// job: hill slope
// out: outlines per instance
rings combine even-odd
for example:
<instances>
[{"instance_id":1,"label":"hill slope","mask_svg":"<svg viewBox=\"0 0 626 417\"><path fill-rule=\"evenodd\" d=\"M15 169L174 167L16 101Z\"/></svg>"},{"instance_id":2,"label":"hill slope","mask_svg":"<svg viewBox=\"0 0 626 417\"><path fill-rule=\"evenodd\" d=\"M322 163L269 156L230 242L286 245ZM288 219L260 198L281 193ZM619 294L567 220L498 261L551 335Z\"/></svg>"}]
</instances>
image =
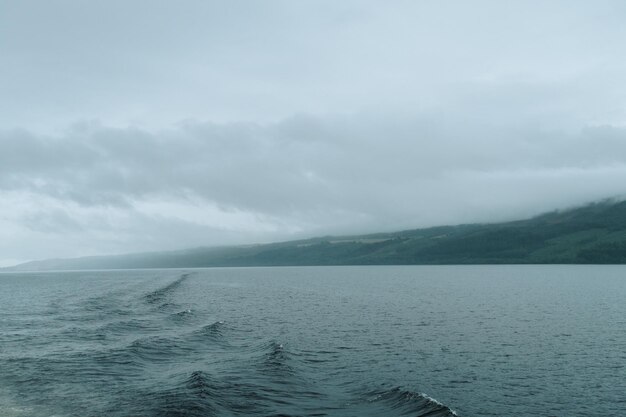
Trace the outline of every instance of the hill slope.
<instances>
[{"instance_id":1,"label":"hill slope","mask_svg":"<svg viewBox=\"0 0 626 417\"><path fill-rule=\"evenodd\" d=\"M497 224L476 224L438 227L361 236L328 237L270 244L216 248L200 248L183 251L41 261L29 262L6 270L112 269L117 268L157 268L180 267L312 265L378 265L401 264L464 264L587 263L591 264L614 263L626 263L626 202L602 202L571 210L548 213L531 219Z\"/></svg>"}]
</instances>

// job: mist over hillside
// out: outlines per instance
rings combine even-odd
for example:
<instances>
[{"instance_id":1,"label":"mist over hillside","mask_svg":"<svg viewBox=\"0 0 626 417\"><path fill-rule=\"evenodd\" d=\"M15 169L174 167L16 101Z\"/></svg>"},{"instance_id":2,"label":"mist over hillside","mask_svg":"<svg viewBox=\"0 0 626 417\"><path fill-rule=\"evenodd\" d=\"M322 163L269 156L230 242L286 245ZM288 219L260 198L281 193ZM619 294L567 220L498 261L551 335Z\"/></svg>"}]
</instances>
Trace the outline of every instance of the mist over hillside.
<instances>
[{"instance_id":1,"label":"mist over hillside","mask_svg":"<svg viewBox=\"0 0 626 417\"><path fill-rule=\"evenodd\" d=\"M190 249L181 251L48 260L25 263L5 270L20 271L92 269L168 268L203 267L342 265L471 264L571 264L597 264L626 263L626 201L605 201L574 209L551 212L529 219L502 223L444 226L395 232L353 236L331 236L268 244Z\"/></svg>"}]
</instances>

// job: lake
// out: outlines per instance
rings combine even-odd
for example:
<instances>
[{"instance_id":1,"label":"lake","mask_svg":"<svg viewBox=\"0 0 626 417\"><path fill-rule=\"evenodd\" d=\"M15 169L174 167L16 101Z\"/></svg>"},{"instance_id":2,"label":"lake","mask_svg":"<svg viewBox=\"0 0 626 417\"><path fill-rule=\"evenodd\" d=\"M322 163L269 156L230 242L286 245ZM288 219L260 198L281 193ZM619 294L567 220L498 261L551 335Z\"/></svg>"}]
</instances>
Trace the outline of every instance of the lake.
<instances>
[{"instance_id":1,"label":"lake","mask_svg":"<svg viewBox=\"0 0 626 417\"><path fill-rule=\"evenodd\" d=\"M626 408L626 266L375 266L371 267L310 267L135 270L0 274L0 415L7 417L94 416L426 416L625 416Z\"/></svg>"}]
</instances>

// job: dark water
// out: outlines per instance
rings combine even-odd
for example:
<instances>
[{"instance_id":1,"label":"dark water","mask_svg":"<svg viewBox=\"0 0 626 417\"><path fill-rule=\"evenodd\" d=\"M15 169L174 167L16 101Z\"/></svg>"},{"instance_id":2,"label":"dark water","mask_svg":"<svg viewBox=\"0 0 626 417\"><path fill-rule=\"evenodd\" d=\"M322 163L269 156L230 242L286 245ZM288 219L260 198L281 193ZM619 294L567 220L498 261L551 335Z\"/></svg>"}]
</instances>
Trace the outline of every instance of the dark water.
<instances>
[{"instance_id":1,"label":"dark water","mask_svg":"<svg viewBox=\"0 0 626 417\"><path fill-rule=\"evenodd\" d=\"M271 268L0 274L0 417L60 416L452 416L600 416L626 416L626 267L503 266L472 267L389 267Z\"/></svg>"}]
</instances>

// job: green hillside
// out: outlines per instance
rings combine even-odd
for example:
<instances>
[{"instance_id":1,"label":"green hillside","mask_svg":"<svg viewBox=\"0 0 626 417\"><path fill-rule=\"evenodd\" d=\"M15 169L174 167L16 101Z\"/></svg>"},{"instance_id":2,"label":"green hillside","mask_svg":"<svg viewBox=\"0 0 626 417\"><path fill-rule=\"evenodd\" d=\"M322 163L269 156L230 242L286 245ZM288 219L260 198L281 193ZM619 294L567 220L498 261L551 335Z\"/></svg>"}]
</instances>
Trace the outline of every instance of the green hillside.
<instances>
[{"instance_id":1,"label":"green hillside","mask_svg":"<svg viewBox=\"0 0 626 417\"><path fill-rule=\"evenodd\" d=\"M526 220L494 224L476 224L438 227L372 235L329 237L270 244L216 248L201 248L183 251L31 262L12 268L16 270L145 268L233 266L346 265L435 264L540 264L555 263L578 264L615 264L626 263L626 202L602 202L575 209L549 213Z\"/></svg>"}]
</instances>

